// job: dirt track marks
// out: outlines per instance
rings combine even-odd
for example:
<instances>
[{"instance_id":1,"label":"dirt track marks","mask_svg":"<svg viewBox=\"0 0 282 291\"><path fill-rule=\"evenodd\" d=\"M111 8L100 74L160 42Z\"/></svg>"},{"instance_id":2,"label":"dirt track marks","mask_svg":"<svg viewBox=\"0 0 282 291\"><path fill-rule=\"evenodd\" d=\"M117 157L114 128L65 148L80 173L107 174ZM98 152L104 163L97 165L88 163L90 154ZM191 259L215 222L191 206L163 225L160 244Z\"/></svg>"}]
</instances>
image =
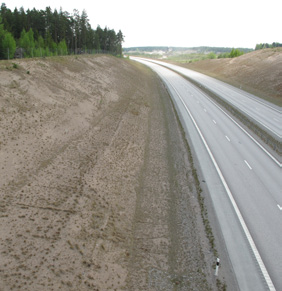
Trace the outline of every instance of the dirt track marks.
<instances>
[{"instance_id":1,"label":"dirt track marks","mask_svg":"<svg viewBox=\"0 0 282 291\"><path fill-rule=\"evenodd\" d=\"M86 57L52 60L21 60L20 71L1 71L1 77L16 78L15 88L0 87L0 104L6 109L1 116L0 173L2 178L0 186L0 290L170 290L176 287L184 290L212 286L202 249L208 248L199 216L190 167L183 138L172 110L167 93L153 73L139 64L104 56L100 57ZM19 109L14 101L24 102L26 112ZM23 74L28 68L30 75Z\"/></svg>"}]
</instances>

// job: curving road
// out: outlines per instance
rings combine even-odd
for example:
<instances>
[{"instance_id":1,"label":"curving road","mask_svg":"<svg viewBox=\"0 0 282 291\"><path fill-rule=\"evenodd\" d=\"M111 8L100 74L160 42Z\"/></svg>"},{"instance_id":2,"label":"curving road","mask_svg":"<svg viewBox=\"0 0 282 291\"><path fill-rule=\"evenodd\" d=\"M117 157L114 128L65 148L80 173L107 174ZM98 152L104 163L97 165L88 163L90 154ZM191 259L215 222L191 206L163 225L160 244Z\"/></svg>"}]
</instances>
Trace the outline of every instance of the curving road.
<instances>
[{"instance_id":1,"label":"curving road","mask_svg":"<svg viewBox=\"0 0 282 291\"><path fill-rule=\"evenodd\" d=\"M164 66L182 74L196 81L218 95L223 99L231 104L245 114L251 118L267 131L274 137L280 141L282 137L282 114L281 107L276 106L258 98L255 96L237 88L218 80L200 73L181 67L163 62L158 61L150 60L152 62Z\"/></svg>"},{"instance_id":2,"label":"curving road","mask_svg":"<svg viewBox=\"0 0 282 291\"><path fill-rule=\"evenodd\" d=\"M216 105L210 98L189 82L174 72L156 64L140 59L134 59L152 68L161 78L168 87L181 119L188 138L192 144L199 163L200 168L205 179L222 232L237 281L241 290L282 290L282 254L281 250L282 242L282 196L281 163L273 157L246 132L225 112Z\"/></svg>"}]
</instances>

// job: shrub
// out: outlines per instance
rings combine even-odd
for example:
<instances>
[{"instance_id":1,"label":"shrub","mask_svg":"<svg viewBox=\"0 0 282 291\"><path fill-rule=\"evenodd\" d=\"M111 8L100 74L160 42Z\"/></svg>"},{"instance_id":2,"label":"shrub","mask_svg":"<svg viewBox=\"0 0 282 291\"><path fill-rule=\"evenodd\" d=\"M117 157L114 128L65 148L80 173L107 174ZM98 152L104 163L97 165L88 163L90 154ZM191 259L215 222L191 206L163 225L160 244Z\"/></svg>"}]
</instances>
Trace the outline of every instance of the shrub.
<instances>
[{"instance_id":1,"label":"shrub","mask_svg":"<svg viewBox=\"0 0 282 291\"><path fill-rule=\"evenodd\" d=\"M240 56L244 54L244 52L239 50L240 49L235 49L233 47L230 53L230 58L232 58Z\"/></svg>"},{"instance_id":2,"label":"shrub","mask_svg":"<svg viewBox=\"0 0 282 291\"><path fill-rule=\"evenodd\" d=\"M215 53L214 52L210 52L212 53L209 53L207 57L209 58L207 59L216 59L217 57Z\"/></svg>"}]
</instances>

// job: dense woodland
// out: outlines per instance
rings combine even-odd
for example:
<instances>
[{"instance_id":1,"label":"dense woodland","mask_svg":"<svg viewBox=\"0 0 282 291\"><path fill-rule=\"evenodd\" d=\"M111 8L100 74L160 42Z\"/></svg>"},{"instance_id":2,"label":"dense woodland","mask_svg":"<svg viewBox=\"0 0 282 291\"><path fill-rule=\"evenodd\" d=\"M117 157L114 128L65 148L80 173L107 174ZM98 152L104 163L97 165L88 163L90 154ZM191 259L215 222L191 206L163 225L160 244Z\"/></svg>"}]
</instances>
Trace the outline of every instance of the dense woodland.
<instances>
[{"instance_id":1,"label":"dense woodland","mask_svg":"<svg viewBox=\"0 0 282 291\"><path fill-rule=\"evenodd\" d=\"M103 29L99 26L95 29L91 28L87 14L84 9L80 15L79 10L73 10L72 14L61 9L52 11L49 6L44 10L29 9L25 11L23 7L16 8L12 11L3 3L0 9L0 59L6 59L15 57L27 57L56 55L77 54L87 52L105 52L117 55L122 55L122 44L124 37L121 31L116 32L112 29L106 27Z\"/></svg>"}]
</instances>

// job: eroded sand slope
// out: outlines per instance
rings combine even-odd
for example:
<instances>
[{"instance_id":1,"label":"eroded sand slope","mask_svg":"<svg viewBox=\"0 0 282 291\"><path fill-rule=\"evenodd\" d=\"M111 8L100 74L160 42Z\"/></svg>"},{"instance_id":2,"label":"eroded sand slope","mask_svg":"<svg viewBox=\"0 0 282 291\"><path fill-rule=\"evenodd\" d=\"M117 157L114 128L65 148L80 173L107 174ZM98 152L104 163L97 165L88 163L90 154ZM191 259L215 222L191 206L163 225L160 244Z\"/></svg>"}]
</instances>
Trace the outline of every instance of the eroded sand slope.
<instances>
[{"instance_id":1,"label":"eroded sand slope","mask_svg":"<svg viewBox=\"0 0 282 291\"><path fill-rule=\"evenodd\" d=\"M211 254L202 223L192 173L193 169L187 155L187 148L166 91L158 79L151 71L140 64L108 56L80 56L44 59L20 60L0 63L0 269L0 290L176 290L199 290L216 289L216 282L213 275Z\"/></svg>"}]
</instances>

